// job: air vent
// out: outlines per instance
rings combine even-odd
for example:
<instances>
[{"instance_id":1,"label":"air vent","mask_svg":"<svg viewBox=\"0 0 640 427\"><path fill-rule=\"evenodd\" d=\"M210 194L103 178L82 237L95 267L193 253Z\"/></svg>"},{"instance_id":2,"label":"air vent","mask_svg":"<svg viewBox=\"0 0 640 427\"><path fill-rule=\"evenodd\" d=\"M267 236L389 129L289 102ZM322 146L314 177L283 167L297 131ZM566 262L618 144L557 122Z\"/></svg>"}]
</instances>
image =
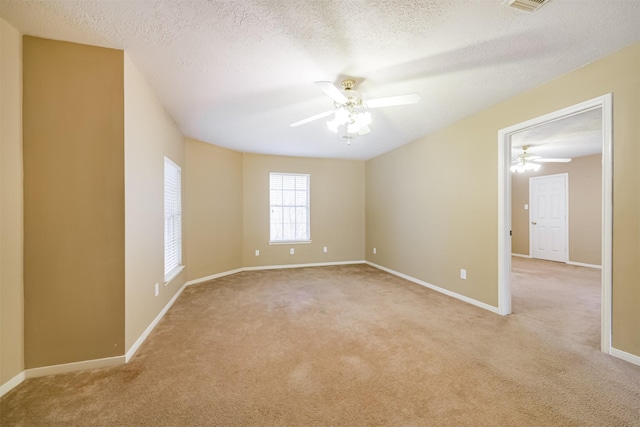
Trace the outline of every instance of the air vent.
<instances>
[{"instance_id":1,"label":"air vent","mask_svg":"<svg viewBox=\"0 0 640 427\"><path fill-rule=\"evenodd\" d=\"M502 4L515 8L529 12L533 12L535 11L550 1L551 0L504 0Z\"/></svg>"}]
</instances>

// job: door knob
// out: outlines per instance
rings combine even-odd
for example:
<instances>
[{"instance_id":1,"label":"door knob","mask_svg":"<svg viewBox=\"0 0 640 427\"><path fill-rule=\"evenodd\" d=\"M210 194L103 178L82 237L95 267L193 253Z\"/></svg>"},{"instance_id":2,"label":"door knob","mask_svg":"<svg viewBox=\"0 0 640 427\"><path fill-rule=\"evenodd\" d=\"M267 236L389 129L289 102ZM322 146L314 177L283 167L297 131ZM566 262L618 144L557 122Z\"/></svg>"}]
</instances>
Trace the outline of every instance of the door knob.
<instances>
[{"instance_id":1,"label":"door knob","mask_svg":"<svg viewBox=\"0 0 640 427\"><path fill-rule=\"evenodd\" d=\"M532 221L531 220L531 224L536 225L537 223L538 222Z\"/></svg>"}]
</instances>

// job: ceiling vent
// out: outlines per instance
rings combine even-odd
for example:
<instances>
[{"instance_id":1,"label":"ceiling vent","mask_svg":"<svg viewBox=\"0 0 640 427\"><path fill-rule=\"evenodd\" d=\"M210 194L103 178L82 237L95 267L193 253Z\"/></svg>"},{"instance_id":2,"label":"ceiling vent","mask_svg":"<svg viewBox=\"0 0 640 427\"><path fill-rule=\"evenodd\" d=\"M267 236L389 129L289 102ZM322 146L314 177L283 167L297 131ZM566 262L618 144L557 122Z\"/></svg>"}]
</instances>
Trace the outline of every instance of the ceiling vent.
<instances>
[{"instance_id":1,"label":"ceiling vent","mask_svg":"<svg viewBox=\"0 0 640 427\"><path fill-rule=\"evenodd\" d=\"M515 8L529 12L533 12L535 11L550 1L551 0L504 0L502 4Z\"/></svg>"}]
</instances>

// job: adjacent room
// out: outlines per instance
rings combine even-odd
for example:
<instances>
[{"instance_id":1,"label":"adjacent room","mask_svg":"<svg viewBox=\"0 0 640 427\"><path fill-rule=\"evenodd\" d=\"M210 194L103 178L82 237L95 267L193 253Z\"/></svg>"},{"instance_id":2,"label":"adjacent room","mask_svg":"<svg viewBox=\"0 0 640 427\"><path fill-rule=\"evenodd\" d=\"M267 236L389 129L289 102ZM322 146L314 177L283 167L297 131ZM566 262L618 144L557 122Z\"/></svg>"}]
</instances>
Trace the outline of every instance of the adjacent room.
<instances>
[{"instance_id":1,"label":"adjacent room","mask_svg":"<svg viewBox=\"0 0 640 427\"><path fill-rule=\"evenodd\" d=\"M446 0L390 1L0 0L0 425L638 425L640 389L640 2L633 0Z\"/></svg>"}]
</instances>

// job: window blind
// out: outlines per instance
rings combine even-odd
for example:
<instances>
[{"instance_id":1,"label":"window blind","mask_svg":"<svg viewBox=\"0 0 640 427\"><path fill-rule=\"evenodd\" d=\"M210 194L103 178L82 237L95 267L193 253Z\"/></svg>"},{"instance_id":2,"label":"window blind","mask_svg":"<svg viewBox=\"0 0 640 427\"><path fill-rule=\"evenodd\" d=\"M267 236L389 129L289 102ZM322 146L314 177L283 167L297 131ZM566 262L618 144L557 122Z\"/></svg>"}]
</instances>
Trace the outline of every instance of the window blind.
<instances>
[{"instance_id":1,"label":"window blind","mask_svg":"<svg viewBox=\"0 0 640 427\"><path fill-rule=\"evenodd\" d=\"M171 277L175 270L179 268L182 262L182 242L181 199L181 168L166 157L164 159L164 265L165 283Z\"/></svg>"},{"instance_id":2,"label":"window blind","mask_svg":"<svg viewBox=\"0 0 640 427\"><path fill-rule=\"evenodd\" d=\"M301 174L279 173L271 172L270 177L270 241L275 242L300 241L310 241L309 215L310 193L309 182L310 178L308 174Z\"/></svg>"}]
</instances>

